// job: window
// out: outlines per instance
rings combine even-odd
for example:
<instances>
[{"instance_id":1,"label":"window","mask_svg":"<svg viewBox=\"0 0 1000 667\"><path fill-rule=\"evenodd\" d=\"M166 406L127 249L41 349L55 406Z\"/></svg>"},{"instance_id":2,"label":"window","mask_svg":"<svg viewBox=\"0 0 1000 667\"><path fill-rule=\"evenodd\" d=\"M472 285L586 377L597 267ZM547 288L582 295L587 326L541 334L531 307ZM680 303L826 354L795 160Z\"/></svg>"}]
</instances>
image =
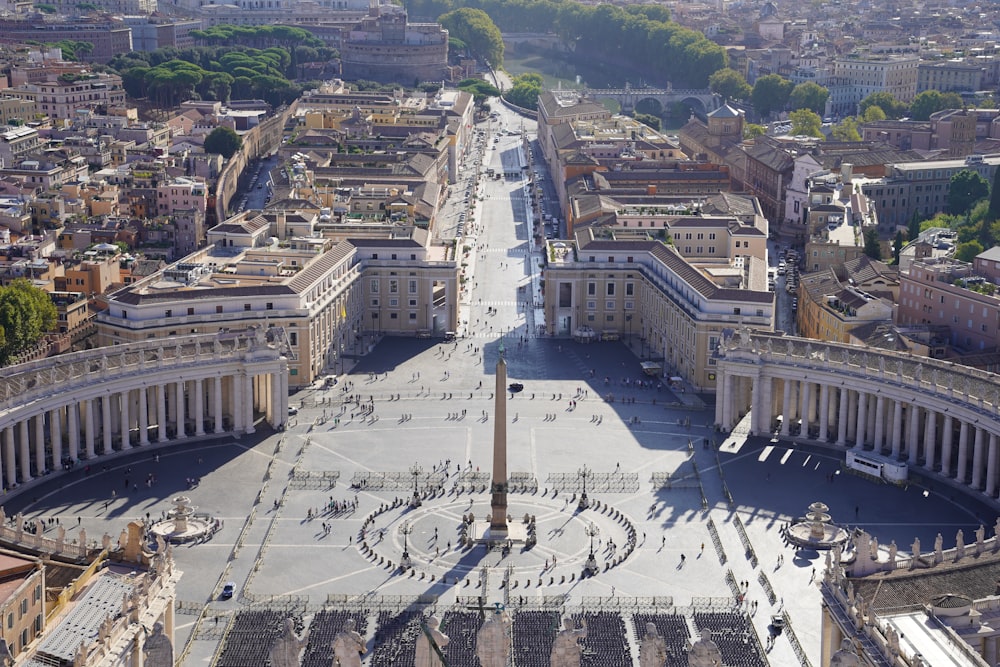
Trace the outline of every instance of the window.
<instances>
[{"instance_id":1,"label":"window","mask_svg":"<svg viewBox=\"0 0 1000 667\"><path fill-rule=\"evenodd\" d=\"M606 288L606 295L609 296L614 296L615 294L615 283L611 282L608 282Z\"/></svg>"},{"instance_id":2,"label":"window","mask_svg":"<svg viewBox=\"0 0 1000 667\"><path fill-rule=\"evenodd\" d=\"M379 299L377 298L375 298L371 300L371 303L372 307L379 307Z\"/></svg>"},{"instance_id":3,"label":"window","mask_svg":"<svg viewBox=\"0 0 1000 667\"><path fill-rule=\"evenodd\" d=\"M398 298L390 298L389 302L389 306L392 307L398 307L399 302Z\"/></svg>"},{"instance_id":4,"label":"window","mask_svg":"<svg viewBox=\"0 0 1000 667\"><path fill-rule=\"evenodd\" d=\"M223 306L219 305L215 307L215 311L218 315L219 314L223 313Z\"/></svg>"},{"instance_id":5,"label":"window","mask_svg":"<svg viewBox=\"0 0 1000 667\"><path fill-rule=\"evenodd\" d=\"M588 310L596 310L596 301L587 301L586 306Z\"/></svg>"},{"instance_id":6,"label":"window","mask_svg":"<svg viewBox=\"0 0 1000 667\"><path fill-rule=\"evenodd\" d=\"M634 283L626 283L625 288L625 295L628 296L634 296Z\"/></svg>"},{"instance_id":7,"label":"window","mask_svg":"<svg viewBox=\"0 0 1000 667\"><path fill-rule=\"evenodd\" d=\"M398 319L398 313L392 312L394 313L390 313L390 319L394 320Z\"/></svg>"},{"instance_id":8,"label":"window","mask_svg":"<svg viewBox=\"0 0 1000 667\"><path fill-rule=\"evenodd\" d=\"M757 309L756 312L756 316L759 317L763 317L764 315L764 310L762 309Z\"/></svg>"},{"instance_id":9,"label":"window","mask_svg":"<svg viewBox=\"0 0 1000 667\"><path fill-rule=\"evenodd\" d=\"M608 259L608 263L614 263L615 261L615 257L613 256L609 256Z\"/></svg>"},{"instance_id":10,"label":"window","mask_svg":"<svg viewBox=\"0 0 1000 667\"><path fill-rule=\"evenodd\" d=\"M252 310L251 304L247 303L245 303L244 306L244 311L246 311L248 312Z\"/></svg>"},{"instance_id":11,"label":"window","mask_svg":"<svg viewBox=\"0 0 1000 667\"><path fill-rule=\"evenodd\" d=\"M605 308L605 310L612 310L616 308L616 302L612 300L608 300L610 301L606 301Z\"/></svg>"},{"instance_id":12,"label":"window","mask_svg":"<svg viewBox=\"0 0 1000 667\"><path fill-rule=\"evenodd\" d=\"M416 312L410 312L409 314L409 318L411 321L415 321L417 319L417 315Z\"/></svg>"},{"instance_id":13,"label":"window","mask_svg":"<svg viewBox=\"0 0 1000 667\"><path fill-rule=\"evenodd\" d=\"M410 280L409 283L409 293L412 294L416 294L417 292L417 281L415 280Z\"/></svg>"},{"instance_id":14,"label":"window","mask_svg":"<svg viewBox=\"0 0 1000 667\"><path fill-rule=\"evenodd\" d=\"M594 322L595 320L595 315L593 314L588 314L587 317L587 321L590 322Z\"/></svg>"},{"instance_id":15,"label":"window","mask_svg":"<svg viewBox=\"0 0 1000 667\"><path fill-rule=\"evenodd\" d=\"M734 315L740 315L741 313L741 308L737 307L734 307L733 312Z\"/></svg>"},{"instance_id":16,"label":"window","mask_svg":"<svg viewBox=\"0 0 1000 667\"><path fill-rule=\"evenodd\" d=\"M610 314L606 315L606 321L609 322L614 322L615 320L615 315L613 314Z\"/></svg>"},{"instance_id":17,"label":"window","mask_svg":"<svg viewBox=\"0 0 1000 667\"><path fill-rule=\"evenodd\" d=\"M164 317L168 318L172 317L172 311L171 309L167 309L166 311L165 309L165 313Z\"/></svg>"},{"instance_id":18,"label":"window","mask_svg":"<svg viewBox=\"0 0 1000 667\"><path fill-rule=\"evenodd\" d=\"M409 306L412 307L416 307L417 305L417 300L415 299L410 299L409 302Z\"/></svg>"},{"instance_id":19,"label":"window","mask_svg":"<svg viewBox=\"0 0 1000 667\"><path fill-rule=\"evenodd\" d=\"M266 310L273 310L273 303L271 302L267 302L266 305Z\"/></svg>"},{"instance_id":20,"label":"window","mask_svg":"<svg viewBox=\"0 0 1000 667\"><path fill-rule=\"evenodd\" d=\"M588 282L587 287L587 296L596 296L596 283L592 282Z\"/></svg>"},{"instance_id":21,"label":"window","mask_svg":"<svg viewBox=\"0 0 1000 667\"><path fill-rule=\"evenodd\" d=\"M379 280L377 279L372 279L370 285L370 291L373 293L378 293L379 291Z\"/></svg>"},{"instance_id":22,"label":"window","mask_svg":"<svg viewBox=\"0 0 1000 667\"><path fill-rule=\"evenodd\" d=\"M634 308L634 302L632 301L625 301L624 304L624 308L627 310L633 310Z\"/></svg>"},{"instance_id":23,"label":"window","mask_svg":"<svg viewBox=\"0 0 1000 667\"><path fill-rule=\"evenodd\" d=\"M289 339L290 345L295 346L297 345L297 332L290 332L289 335Z\"/></svg>"},{"instance_id":24,"label":"window","mask_svg":"<svg viewBox=\"0 0 1000 667\"><path fill-rule=\"evenodd\" d=\"M392 279L389 282L389 292L392 294L398 293L398 280Z\"/></svg>"}]
</instances>

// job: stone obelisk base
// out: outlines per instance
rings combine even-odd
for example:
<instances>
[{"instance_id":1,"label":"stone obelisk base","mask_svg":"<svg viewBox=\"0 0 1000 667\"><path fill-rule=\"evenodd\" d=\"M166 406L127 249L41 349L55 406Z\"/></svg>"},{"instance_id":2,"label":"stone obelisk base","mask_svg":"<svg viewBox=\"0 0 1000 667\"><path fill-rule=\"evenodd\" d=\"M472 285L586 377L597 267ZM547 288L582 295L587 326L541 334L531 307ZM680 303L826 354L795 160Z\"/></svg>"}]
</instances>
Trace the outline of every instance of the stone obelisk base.
<instances>
[{"instance_id":1,"label":"stone obelisk base","mask_svg":"<svg viewBox=\"0 0 1000 667\"><path fill-rule=\"evenodd\" d=\"M520 523L508 523L503 531L492 528L489 521L477 521L472 524L470 534L472 540L477 543L487 544L487 543L510 542L514 544L522 544L527 542L527 525Z\"/></svg>"}]
</instances>

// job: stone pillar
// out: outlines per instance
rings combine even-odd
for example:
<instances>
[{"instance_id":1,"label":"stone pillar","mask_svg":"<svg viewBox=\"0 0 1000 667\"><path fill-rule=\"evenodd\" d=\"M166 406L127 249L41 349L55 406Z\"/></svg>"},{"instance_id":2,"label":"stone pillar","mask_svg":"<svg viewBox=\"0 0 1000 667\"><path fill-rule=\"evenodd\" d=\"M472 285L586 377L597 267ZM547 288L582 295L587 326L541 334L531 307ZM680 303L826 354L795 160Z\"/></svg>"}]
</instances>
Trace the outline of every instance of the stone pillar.
<instances>
[{"instance_id":1,"label":"stone pillar","mask_svg":"<svg viewBox=\"0 0 1000 667\"><path fill-rule=\"evenodd\" d=\"M884 413L885 399L882 395L876 395L875 418L875 426L873 448L874 452L880 453L884 444L884 437L885 417Z\"/></svg>"},{"instance_id":2,"label":"stone pillar","mask_svg":"<svg viewBox=\"0 0 1000 667\"><path fill-rule=\"evenodd\" d=\"M759 394L758 411L756 415L758 428L757 435L770 435L771 429L773 410L773 381L771 377L762 374L756 379L755 394Z\"/></svg>"},{"instance_id":3,"label":"stone pillar","mask_svg":"<svg viewBox=\"0 0 1000 667\"><path fill-rule=\"evenodd\" d=\"M940 471L943 477L950 477L950 467L952 455L953 433L953 419L951 415L945 414L942 429L942 449Z\"/></svg>"},{"instance_id":4,"label":"stone pillar","mask_svg":"<svg viewBox=\"0 0 1000 667\"><path fill-rule=\"evenodd\" d=\"M791 419L790 415L791 409L791 387L792 381L788 379L783 379L783 392L782 415L782 422L780 434L788 437Z\"/></svg>"},{"instance_id":5,"label":"stone pillar","mask_svg":"<svg viewBox=\"0 0 1000 667\"><path fill-rule=\"evenodd\" d=\"M869 394L867 397L868 405L866 425L866 436L869 440L873 439L876 431L875 425L877 412L877 394ZM877 441L876 442L872 449L877 452L879 449L879 445Z\"/></svg>"},{"instance_id":6,"label":"stone pillar","mask_svg":"<svg viewBox=\"0 0 1000 667\"><path fill-rule=\"evenodd\" d=\"M979 490L983 488L982 481L982 477L985 465L984 460L984 450L985 446L984 439L984 429L978 427L974 427L974 442L972 472L972 488Z\"/></svg>"},{"instance_id":7,"label":"stone pillar","mask_svg":"<svg viewBox=\"0 0 1000 667\"><path fill-rule=\"evenodd\" d=\"M95 457L94 443L95 439L93 401L90 399L84 399L81 403L82 412L85 423L85 452L87 459L91 459Z\"/></svg>"},{"instance_id":8,"label":"stone pillar","mask_svg":"<svg viewBox=\"0 0 1000 667\"><path fill-rule=\"evenodd\" d=\"M233 429L234 433L243 433L244 423L245 410L243 406L244 381L242 375L232 375L230 378L230 403L232 411Z\"/></svg>"},{"instance_id":9,"label":"stone pillar","mask_svg":"<svg viewBox=\"0 0 1000 667\"><path fill-rule=\"evenodd\" d=\"M69 456L75 463L79 458L80 433L79 422L79 403L71 403L67 405L67 423L69 446Z\"/></svg>"},{"instance_id":10,"label":"stone pillar","mask_svg":"<svg viewBox=\"0 0 1000 667\"><path fill-rule=\"evenodd\" d=\"M986 494L992 497L995 495L997 486L998 440L996 434L990 434L989 438L987 470L986 489Z\"/></svg>"},{"instance_id":11,"label":"stone pillar","mask_svg":"<svg viewBox=\"0 0 1000 667\"><path fill-rule=\"evenodd\" d=\"M148 397L148 389L145 385L138 389L138 418L139 440L139 445L144 446L149 444L148 434L149 426Z\"/></svg>"},{"instance_id":12,"label":"stone pillar","mask_svg":"<svg viewBox=\"0 0 1000 667\"><path fill-rule=\"evenodd\" d=\"M111 415L111 394L106 394L101 398L102 410L102 421L103 449L102 454L110 454L113 450L113 431Z\"/></svg>"},{"instance_id":13,"label":"stone pillar","mask_svg":"<svg viewBox=\"0 0 1000 667\"><path fill-rule=\"evenodd\" d=\"M920 408L915 404L911 403L909 407L909 425L907 429L907 437L906 441L907 451L907 457L909 465L913 466L917 465L918 461L920 437L919 436L919 426Z\"/></svg>"},{"instance_id":14,"label":"stone pillar","mask_svg":"<svg viewBox=\"0 0 1000 667\"><path fill-rule=\"evenodd\" d=\"M193 380L194 388L194 406L195 428L195 436L201 436L205 435L204 426L204 407L203 384L202 378Z\"/></svg>"},{"instance_id":15,"label":"stone pillar","mask_svg":"<svg viewBox=\"0 0 1000 667\"><path fill-rule=\"evenodd\" d=\"M819 404L820 408L819 417L819 440L822 442L828 442L830 404L831 398L828 385L824 383L820 385Z\"/></svg>"},{"instance_id":16,"label":"stone pillar","mask_svg":"<svg viewBox=\"0 0 1000 667\"><path fill-rule=\"evenodd\" d=\"M60 470L62 466L63 452L62 421L62 407L51 410L50 415L50 425L53 465L55 470Z\"/></svg>"},{"instance_id":17,"label":"stone pillar","mask_svg":"<svg viewBox=\"0 0 1000 667\"><path fill-rule=\"evenodd\" d=\"M838 418L837 426L838 432L836 444L842 447L846 446L848 434L848 423L849 391L846 386L842 386L839 393Z\"/></svg>"},{"instance_id":18,"label":"stone pillar","mask_svg":"<svg viewBox=\"0 0 1000 667\"><path fill-rule=\"evenodd\" d=\"M271 390L271 398L270 398L272 418L270 423L273 428L277 428L284 424L287 417L287 408L284 414L281 413L282 400L281 399L281 383L277 373L271 373L269 376L269 383Z\"/></svg>"},{"instance_id":19,"label":"stone pillar","mask_svg":"<svg viewBox=\"0 0 1000 667\"><path fill-rule=\"evenodd\" d=\"M251 434L255 433L254 422L254 382L255 376L248 371L243 377L244 387L243 391L244 429L244 433Z\"/></svg>"},{"instance_id":20,"label":"stone pillar","mask_svg":"<svg viewBox=\"0 0 1000 667\"><path fill-rule=\"evenodd\" d=\"M126 390L121 393L121 442L123 451L131 448L130 431L131 433L131 390Z\"/></svg>"},{"instance_id":21,"label":"stone pillar","mask_svg":"<svg viewBox=\"0 0 1000 667\"><path fill-rule=\"evenodd\" d=\"M186 424L185 405L186 398L185 395L185 382L179 379L175 384L175 400L176 406L175 410L176 420L176 434L178 438L182 438L186 436L185 422Z\"/></svg>"},{"instance_id":22,"label":"stone pillar","mask_svg":"<svg viewBox=\"0 0 1000 667\"><path fill-rule=\"evenodd\" d=\"M34 417L35 423L35 440L34 444L35 456L35 465L38 476L43 476L47 468L45 458L46 449L45 446L45 434L44 430L45 422L45 413L43 412Z\"/></svg>"},{"instance_id":23,"label":"stone pillar","mask_svg":"<svg viewBox=\"0 0 1000 667\"><path fill-rule=\"evenodd\" d=\"M19 441L21 482L27 482L33 479L30 470L30 444L28 419L23 419L19 424L20 436Z\"/></svg>"},{"instance_id":24,"label":"stone pillar","mask_svg":"<svg viewBox=\"0 0 1000 667\"><path fill-rule=\"evenodd\" d=\"M858 407L856 429L855 449L864 449L865 443L865 436L867 428L867 417L868 395L862 392L858 392Z\"/></svg>"},{"instance_id":25,"label":"stone pillar","mask_svg":"<svg viewBox=\"0 0 1000 667\"><path fill-rule=\"evenodd\" d=\"M733 404L732 406L733 395L732 388L735 378L726 372L721 388L721 392L718 399L722 404L722 418L721 427L723 431L730 431L732 424ZM507 391L505 386L504 391Z\"/></svg>"},{"instance_id":26,"label":"stone pillar","mask_svg":"<svg viewBox=\"0 0 1000 667\"><path fill-rule=\"evenodd\" d=\"M157 425L158 429L157 442L164 442L168 441L167 424L166 393L166 387L163 383L156 385L157 411Z\"/></svg>"},{"instance_id":27,"label":"stone pillar","mask_svg":"<svg viewBox=\"0 0 1000 667\"><path fill-rule=\"evenodd\" d=\"M812 396L812 383L803 379L800 383L800 404L801 426L800 437L808 438L809 436Z\"/></svg>"},{"instance_id":28,"label":"stone pillar","mask_svg":"<svg viewBox=\"0 0 1000 667\"><path fill-rule=\"evenodd\" d=\"M214 432L218 434L223 432L223 426L222 391L222 377L217 375L214 379L212 402L213 400L213 406Z\"/></svg>"},{"instance_id":29,"label":"stone pillar","mask_svg":"<svg viewBox=\"0 0 1000 667\"><path fill-rule=\"evenodd\" d=\"M964 421L960 423L958 460L955 479L965 484L967 473L968 449L968 423Z\"/></svg>"},{"instance_id":30,"label":"stone pillar","mask_svg":"<svg viewBox=\"0 0 1000 667\"><path fill-rule=\"evenodd\" d=\"M936 430L937 412L928 408L925 412L925 425L924 438L925 460L924 467L928 470L933 470L935 465L936 445Z\"/></svg>"},{"instance_id":31,"label":"stone pillar","mask_svg":"<svg viewBox=\"0 0 1000 667\"><path fill-rule=\"evenodd\" d=\"M715 410L715 425L720 428L722 428L724 423L723 418L724 400L723 402L724 393L723 389L725 385L727 374L724 370L721 370L717 377L717 388Z\"/></svg>"},{"instance_id":32,"label":"stone pillar","mask_svg":"<svg viewBox=\"0 0 1000 667\"><path fill-rule=\"evenodd\" d=\"M901 450L902 410L902 402L898 400L893 400L893 423L891 437L891 456L898 459Z\"/></svg>"},{"instance_id":33,"label":"stone pillar","mask_svg":"<svg viewBox=\"0 0 1000 667\"><path fill-rule=\"evenodd\" d=\"M279 408L282 422L285 422L287 419L289 403L289 380L287 364L283 362L279 365L277 376L279 387L279 395L280 399Z\"/></svg>"},{"instance_id":34,"label":"stone pillar","mask_svg":"<svg viewBox=\"0 0 1000 667\"><path fill-rule=\"evenodd\" d=\"M3 459L3 465L6 476L6 487L9 489L15 486L17 482L14 427L12 425L4 428Z\"/></svg>"}]
</instances>

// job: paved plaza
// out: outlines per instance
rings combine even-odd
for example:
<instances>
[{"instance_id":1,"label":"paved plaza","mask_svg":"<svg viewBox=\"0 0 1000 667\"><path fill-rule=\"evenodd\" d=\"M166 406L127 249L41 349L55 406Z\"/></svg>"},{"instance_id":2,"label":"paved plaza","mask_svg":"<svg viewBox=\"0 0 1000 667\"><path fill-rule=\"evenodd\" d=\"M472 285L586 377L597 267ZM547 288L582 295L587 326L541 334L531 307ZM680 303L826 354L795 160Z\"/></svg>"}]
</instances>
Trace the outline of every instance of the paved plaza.
<instances>
[{"instance_id":1,"label":"paved plaza","mask_svg":"<svg viewBox=\"0 0 1000 667\"><path fill-rule=\"evenodd\" d=\"M841 456L736 437L712 448L711 411L695 397L622 383L641 379L636 358L623 343L579 344L548 340L506 341L510 380L524 383L524 391L507 400L509 469L524 487L510 496L511 516L535 515L539 545L507 554L457 545L463 515L489 512L488 476L493 442L493 377L499 339L481 338L447 343L386 339L334 388L305 390L292 398L300 409L287 432L145 450L110 461L107 470L78 470L7 504L8 515L23 509L27 516L58 516L64 525L80 524L90 535L117 534L128 519L160 516L177 494L187 494L199 511L218 517L225 525L210 542L179 547L174 554L184 575L179 587L178 646L184 645L198 627L184 664L209 661L232 612L268 605L269 597L315 609L331 596L435 596L443 608L466 596L478 596L482 568L489 567L488 602L504 601L503 578L510 577L508 600L513 607L564 594L574 609L598 598L669 596L679 608L697 599L738 596L730 582L749 582L745 600L759 603L754 622L763 640L770 616L784 605L793 618L793 630L810 656L819 656L819 595L811 580L823 565L821 554L784 549L777 530L817 499L829 504L834 520L867 528L886 546L894 539L903 552L917 535L926 545L937 534L975 528L977 508L915 486L902 490L840 473ZM600 505L580 512L575 505L584 468L590 471L588 495ZM593 531L599 575L581 578ZM793 664L789 642L778 639L772 651L774 664ZM426 499L419 509L393 504L411 497L414 477ZM405 541L413 562L413 575L397 570ZM217 600L224 582L235 581L238 593L232 601ZM740 524L760 565L754 569L742 541ZM768 601L762 574L774 589L775 603ZM368 415L348 395L375 406ZM628 549L628 529L635 530L636 546Z\"/></svg>"}]
</instances>

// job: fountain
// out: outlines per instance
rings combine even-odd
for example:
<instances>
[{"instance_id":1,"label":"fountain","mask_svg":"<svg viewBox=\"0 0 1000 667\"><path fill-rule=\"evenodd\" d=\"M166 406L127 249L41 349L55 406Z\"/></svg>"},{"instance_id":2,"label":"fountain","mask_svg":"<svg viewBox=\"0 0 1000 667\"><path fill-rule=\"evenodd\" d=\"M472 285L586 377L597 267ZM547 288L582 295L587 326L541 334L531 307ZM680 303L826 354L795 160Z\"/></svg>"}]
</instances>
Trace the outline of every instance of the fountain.
<instances>
[{"instance_id":1,"label":"fountain","mask_svg":"<svg viewBox=\"0 0 1000 667\"><path fill-rule=\"evenodd\" d=\"M843 545L848 540L848 531L832 522L828 506L824 503L818 501L810 504L804 519L792 524L787 531L789 541L801 547L808 547L821 550L830 549L837 545Z\"/></svg>"},{"instance_id":2,"label":"fountain","mask_svg":"<svg viewBox=\"0 0 1000 667\"><path fill-rule=\"evenodd\" d=\"M174 508L166 513L166 518L156 522L150 527L150 533L155 537L161 537L165 540L172 543L180 543L199 539L211 533L213 526L215 522L209 517L195 515L196 507L191 505L191 499L185 496L178 496L172 499Z\"/></svg>"}]
</instances>

